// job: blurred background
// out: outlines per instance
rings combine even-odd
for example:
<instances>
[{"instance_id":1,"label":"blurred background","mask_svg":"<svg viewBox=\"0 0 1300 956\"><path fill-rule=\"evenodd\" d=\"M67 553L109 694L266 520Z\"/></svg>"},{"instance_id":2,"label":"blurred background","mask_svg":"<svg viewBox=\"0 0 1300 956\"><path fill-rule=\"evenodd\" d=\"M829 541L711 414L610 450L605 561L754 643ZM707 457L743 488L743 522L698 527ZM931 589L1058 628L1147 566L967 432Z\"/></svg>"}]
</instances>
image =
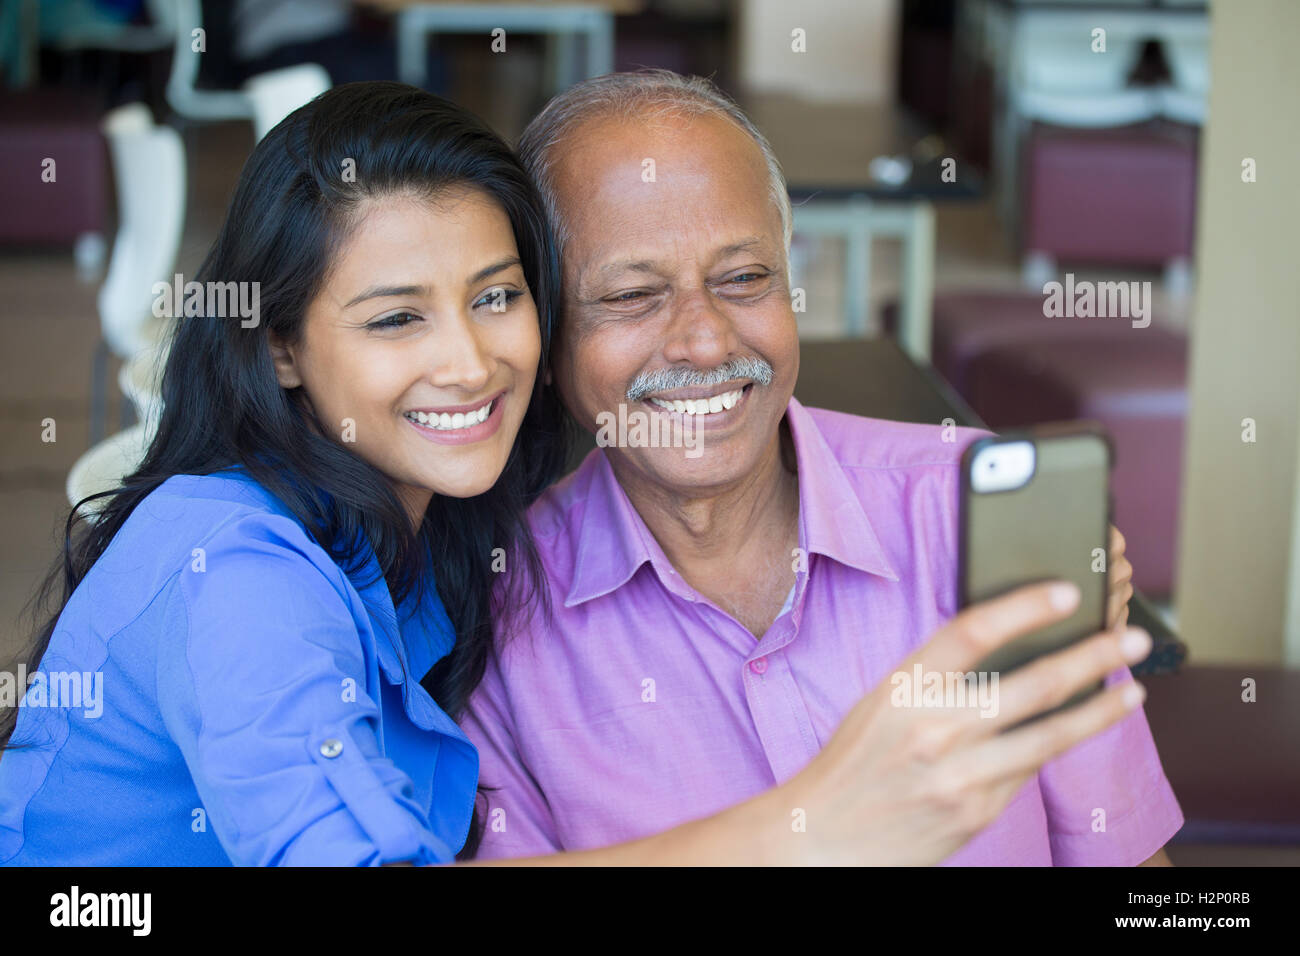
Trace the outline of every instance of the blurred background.
<instances>
[{"instance_id":1,"label":"blurred background","mask_svg":"<svg viewBox=\"0 0 1300 956\"><path fill-rule=\"evenodd\" d=\"M775 147L796 204L793 268L804 347L798 395L804 402L877 417L1007 427L1082 417L1102 422L1115 440L1114 509L1141 592L1132 616L1157 636L1157 650L1140 671L1149 687L1148 717L1189 823L1170 852L1176 863L1300 863L1300 322L1293 238L1300 200L1290 169L1300 151L1300 68L1291 46L1300 34L1300 4L1286 0L803 0L602 0L598 2L406 2L399 0L0 0L0 511L0 639L8 652L26 637L20 611L55 554L71 501L109 486L139 458L158 408L156 378L165 323L152 316L153 283L193 274L214 237L241 166L257 139L289 111L335 83L396 78L448 96L478 112L511 143L550 95L588 75L653 66L710 77L740 102ZM1077 289L1131 293L1119 315L1046 315L1052 282L1073 302Z\"/></svg>"}]
</instances>

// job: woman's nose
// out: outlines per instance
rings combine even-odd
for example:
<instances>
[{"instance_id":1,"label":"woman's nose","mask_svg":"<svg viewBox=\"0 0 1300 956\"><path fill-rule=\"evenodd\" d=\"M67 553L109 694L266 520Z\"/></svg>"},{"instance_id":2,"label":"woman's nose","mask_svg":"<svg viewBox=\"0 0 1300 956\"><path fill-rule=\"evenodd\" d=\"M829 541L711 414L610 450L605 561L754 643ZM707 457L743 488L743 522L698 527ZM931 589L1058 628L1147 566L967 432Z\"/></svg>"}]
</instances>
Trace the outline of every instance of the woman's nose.
<instances>
[{"instance_id":1,"label":"woman's nose","mask_svg":"<svg viewBox=\"0 0 1300 956\"><path fill-rule=\"evenodd\" d=\"M492 360L485 352L474 323L462 315L454 320L444 323L438 335L431 337L432 365L431 382L438 387L449 388L459 388L467 392L477 391L487 384L491 376Z\"/></svg>"}]
</instances>

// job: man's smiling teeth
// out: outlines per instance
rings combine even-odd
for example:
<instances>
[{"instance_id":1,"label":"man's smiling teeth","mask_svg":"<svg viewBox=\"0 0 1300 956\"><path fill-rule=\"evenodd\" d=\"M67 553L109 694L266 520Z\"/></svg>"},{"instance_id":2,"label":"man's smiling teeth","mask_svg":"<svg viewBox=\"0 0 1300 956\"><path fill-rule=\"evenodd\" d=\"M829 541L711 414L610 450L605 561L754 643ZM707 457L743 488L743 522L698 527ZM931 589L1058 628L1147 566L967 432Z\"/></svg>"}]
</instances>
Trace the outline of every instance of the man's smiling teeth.
<instances>
[{"instance_id":1,"label":"man's smiling teeth","mask_svg":"<svg viewBox=\"0 0 1300 956\"><path fill-rule=\"evenodd\" d=\"M719 412L730 409L739 401L743 393L743 388L707 398L682 400L664 400L656 398L649 398L651 402L666 409L690 415L705 415Z\"/></svg>"},{"instance_id":2,"label":"man's smiling teeth","mask_svg":"<svg viewBox=\"0 0 1300 956\"><path fill-rule=\"evenodd\" d=\"M441 414L428 414L424 412L410 412L404 413L405 417L422 425L438 430L448 430L468 428L485 421L491 411L492 401L476 410L467 413Z\"/></svg>"}]
</instances>

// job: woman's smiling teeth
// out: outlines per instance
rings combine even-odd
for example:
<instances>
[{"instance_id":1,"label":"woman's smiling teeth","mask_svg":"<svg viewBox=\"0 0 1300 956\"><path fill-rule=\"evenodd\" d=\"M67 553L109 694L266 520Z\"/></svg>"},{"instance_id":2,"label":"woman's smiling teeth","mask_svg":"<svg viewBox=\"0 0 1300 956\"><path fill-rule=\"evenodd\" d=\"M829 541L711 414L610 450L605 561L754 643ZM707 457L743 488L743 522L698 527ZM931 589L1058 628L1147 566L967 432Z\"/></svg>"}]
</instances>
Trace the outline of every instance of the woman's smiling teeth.
<instances>
[{"instance_id":1,"label":"woman's smiling teeth","mask_svg":"<svg viewBox=\"0 0 1300 956\"><path fill-rule=\"evenodd\" d=\"M743 394L743 388L707 398L680 400L665 400L657 398L649 398L651 402L668 410L690 415L706 415L731 409L739 401Z\"/></svg>"},{"instance_id":2,"label":"woman's smiling teeth","mask_svg":"<svg viewBox=\"0 0 1300 956\"><path fill-rule=\"evenodd\" d=\"M492 401L476 410L465 413L458 412L453 414L430 414L423 412L407 412L403 414L410 420L426 427L438 430L449 430L469 428L486 420L492 408Z\"/></svg>"}]
</instances>

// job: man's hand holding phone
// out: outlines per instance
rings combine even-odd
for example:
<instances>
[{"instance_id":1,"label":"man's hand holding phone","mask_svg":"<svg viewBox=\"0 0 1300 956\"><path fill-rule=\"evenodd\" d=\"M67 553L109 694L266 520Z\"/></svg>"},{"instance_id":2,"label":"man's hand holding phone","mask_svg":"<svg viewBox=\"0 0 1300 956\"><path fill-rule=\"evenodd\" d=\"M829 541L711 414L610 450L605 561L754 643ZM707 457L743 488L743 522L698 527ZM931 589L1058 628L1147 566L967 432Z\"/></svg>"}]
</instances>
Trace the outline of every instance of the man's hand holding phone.
<instances>
[{"instance_id":1,"label":"man's hand holding phone","mask_svg":"<svg viewBox=\"0 0 1300 956\"><path fill-rule=\"evenodd\" d=\"M1108 568L1108 601L1107 624L1112 629L1122 628L1128 623L1128 602L1132 599L1134 592L1132 583L1133 568L1125 556L1126 540L1115 526L1111 525L1109 529Z\"/></svg>"},{"instance_id":2,"label":"man's hand holding phone","mask_svg":"<svg viewBox=\"0 0 1300 956\"><path fill-rule=\"evenodd\" d=\"M1144 630L1112 628L1040 657L999 678L996 714L985 717L978 706L906 707L892 704L893 684L887 678L850 711L831 740L801 773L769 793L778 804L805 808L809 824L804 838L810 864L931 865L946 859L997 817L1042 765L1127 716L1146 697L1143 688L1131 680L1106 689L1078 705L1020 727L1021 722L1051 710L1120 667L1144 659L1152 642ZM918 663L925 674L974 672L989 654L1022 636L1069 617L1079 604L1079 590L1072 583L1050 582L1028 586L966 608L933 634L927 643L898 665L898 671L911 674Z\"/></svg>"}]
</instances>

